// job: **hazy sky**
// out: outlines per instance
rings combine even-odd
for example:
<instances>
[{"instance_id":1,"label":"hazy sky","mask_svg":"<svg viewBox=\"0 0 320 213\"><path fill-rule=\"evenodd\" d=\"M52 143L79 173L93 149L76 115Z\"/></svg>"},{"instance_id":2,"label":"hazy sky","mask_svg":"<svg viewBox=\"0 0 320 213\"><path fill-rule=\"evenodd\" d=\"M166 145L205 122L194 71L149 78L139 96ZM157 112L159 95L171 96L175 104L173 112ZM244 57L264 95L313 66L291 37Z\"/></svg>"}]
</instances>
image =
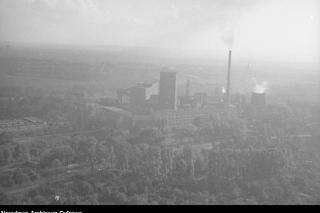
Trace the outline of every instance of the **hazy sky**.
<instances>
[{"instance_id":1,"label":"hazy sky","mask_svg":"<svg viewBox=\"0 0 320 213\"><path fill-rule=\"evenodd\" d=\"M251 58L279 59L288 61L302 61L319 62L320 52L320 22L320 0L0 0L0 41L76 44L89 45L123 45L161 47L178 50L186 53L206 56L211 55L225 54L233 38L233 49L235 54Z\"/></svg>"}]
</instances>

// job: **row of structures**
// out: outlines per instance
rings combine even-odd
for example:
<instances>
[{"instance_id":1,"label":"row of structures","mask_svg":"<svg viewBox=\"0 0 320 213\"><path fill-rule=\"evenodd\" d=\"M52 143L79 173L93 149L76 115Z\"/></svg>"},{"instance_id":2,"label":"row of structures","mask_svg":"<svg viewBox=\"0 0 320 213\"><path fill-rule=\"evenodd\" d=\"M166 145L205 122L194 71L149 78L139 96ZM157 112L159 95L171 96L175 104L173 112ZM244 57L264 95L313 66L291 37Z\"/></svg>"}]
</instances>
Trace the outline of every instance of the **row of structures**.
<instances>
[{"instance_id":1,"label":"row of structures","mask_svg":"<svg viewBox=\"0 0 320 213\"><path fill-rule=\"evenodd\" d=\"M135 86L124 89L117 89L117 99L111 99L102 103L100 107L99 105L91 106L99 117L103 117L101 113L105 115L117 114L117 115L122 122L126 118L130 117L135 125L143 127L156 127L162 129L185 127L187 127L193 124L194 119L198 118L205 122L206 121L223 114L225 117L237 115L237 107L234 105L227 104L224 99L224 94L221 90L221 94L217 91L214 96L210 96L205 93L196 93L190 96L189 86L190 82L187 80L186 90L186 94L177 98L176 85L177 76L176 72L166 71L160 73L160 79L158 84L138 83ZM263 108L265 95L253 94L252 103ZM245 104L245 98L239 94L231 97L235 104Z\"/></svg>"},{"instance_id":2,"label":"row of structures","mask_svg":"<svg viewBox=\"0 0 320 213\"><path fill-rule=\"evenodd\" d=\"M122 88L117 90L118 106L134 113L135 114L148 114L151 110L155 111L170 110L175 110L185 108L193 108L211 105L220 105L232 103L233 104L242 105L242 106L246 104L246 98L244 95L238 94L229 95L229 98L226 97L227 95L225 91L215 91L215 95L210 96L206 93L200 92L190 95L190 82L187 80L186 87L186 91L185 95L177 96L176 79L177 81L177 73L170 71L160 72L160 78L159 83L154 84L144 83L138 83L134 86L124 89ZM266 100L265 93L258 93L252 92L251 104L262 109L266 104ZM216 90L220 90L217 87Z\"/></svg>"},{"instance_id":3,"label":"row of structures","mask_svg":"<svg viewBox=\"0 0 320 213\"><path fill-rule=\"evenodd\" d=\"M190 126L196 117L205 122L207 120L222 114L226 117L231 116L237 116L240 107L246 106L246 96L239 94L230 95L227 101L225 91L216 91L214 95L210 96L205 93L196 93L191 95L189 90L190 82L187 80L185 95L177 97L177 89L176 87L177 73L170 71L162 71L160 75L159 83L152 84L148 83L138 83L132 87L117 89L117 98L106 99L104 102L100 102L101 106L97 105L93 107L95 112L99 112L100 116L103 111L105 115L115 114L123 121L130 117L135 125L143 127L156 127L161 129L185 127ZM263 108L266 104L266 97L264 93L252 93L251 100L251 105L257 108Z\"/></svg>"},{"instance_id":4,"label":"row of structures","mask_svg":"<svg viewBox=\"0 0 320 213\"><path fill-rule=\"evenodd\" d=\"M168 129L186 127L191 127L194 123L195 119L199 119L200 121L205 123L210 121L214 119L218 119L220 115L224 115L225 117L236 116L237 114L235 108L230 108L226 111L222 106L213 106L207 105L200 108L185 108L177 110L167 110L157 111L153 113L154 116L158 122L157 125L160 129Z\"/></svg>"}]
</instances>

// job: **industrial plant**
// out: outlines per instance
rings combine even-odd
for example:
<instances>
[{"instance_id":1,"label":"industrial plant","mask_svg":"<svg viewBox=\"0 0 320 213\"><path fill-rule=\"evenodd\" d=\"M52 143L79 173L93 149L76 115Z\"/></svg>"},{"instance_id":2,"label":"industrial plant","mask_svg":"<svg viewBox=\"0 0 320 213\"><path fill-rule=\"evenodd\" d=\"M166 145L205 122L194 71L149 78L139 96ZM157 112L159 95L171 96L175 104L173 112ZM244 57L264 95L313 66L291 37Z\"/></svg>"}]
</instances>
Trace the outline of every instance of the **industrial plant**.
<instances>
[{"instance_id":1,"label":"industrial plant","mask_svg":"<svg viewBox=\"0 0 320 213\"><path fill-rule=\"evenodd\" d=\"M261 91L254 89L250 98L252 102L246 103L247 96L242 94L232 94L231 89L232 84L231 67L232 62L231 59L232 51L228 50L228 60L226 75L226 83L225 87L215 87L215 94L209 94L205 92L194 92L190 91L191 81L187 80L185 86L185 95L178 95L177 90L177 79L179 79L179 72L165 68L164 71L160 71L160 76L158 82L151 83L145 82L140 82L128 88L117 88L115 97L102 98L98 103L102 105L100 108L105 111L111 110L107 107L119 108L119 110L112 110L117 114L116 112L126 111L126 117L131 117L135 125L143 127L151 127L161 129L183 128L192 126L193 121L198 118L203 122L208 121L210 117L215 117L219 114L223 113L227 116L238 116L242 114L247 106L253 108L253 110L263 110L266 106L266 95L265 90ZM119 113L119 117L123 117L123 113Z\"/></svg>"}]
</instances>

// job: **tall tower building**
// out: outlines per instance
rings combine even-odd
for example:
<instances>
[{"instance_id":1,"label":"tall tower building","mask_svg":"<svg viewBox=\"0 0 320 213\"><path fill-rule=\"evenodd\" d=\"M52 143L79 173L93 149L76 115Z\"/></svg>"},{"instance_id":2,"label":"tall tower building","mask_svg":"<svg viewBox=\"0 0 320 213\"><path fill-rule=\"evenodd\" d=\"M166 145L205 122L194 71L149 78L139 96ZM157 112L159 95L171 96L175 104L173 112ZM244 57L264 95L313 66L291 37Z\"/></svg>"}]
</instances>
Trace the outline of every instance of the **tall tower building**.
<instances>
[{"instance_id":1,"label":"tall tower building","mask_svg":"<svg viewBox=\"0 0 320 213\"><path fill-rule=\"evenodd\" d=\"M169 72L165 71L167 72L161 72L160 75L159 95L159 107L162 109L173 109L173 111L176 107L176 72Z\"/></svg>"}]
</instances>

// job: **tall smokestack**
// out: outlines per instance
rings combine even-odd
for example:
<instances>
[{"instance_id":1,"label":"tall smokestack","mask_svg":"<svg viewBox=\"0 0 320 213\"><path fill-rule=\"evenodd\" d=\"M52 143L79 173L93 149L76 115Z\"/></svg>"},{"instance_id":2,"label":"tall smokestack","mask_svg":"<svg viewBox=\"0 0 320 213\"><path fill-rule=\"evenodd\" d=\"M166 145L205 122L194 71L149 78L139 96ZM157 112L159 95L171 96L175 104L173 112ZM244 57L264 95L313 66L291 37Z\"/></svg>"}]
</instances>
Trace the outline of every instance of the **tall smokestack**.
<instances>
[{"instance_id":1,"label":"tall smokestack","mask_svg":"<svg viewBox=\"0 0 320 213\"><path fill-rule=\"evenodd\" d=\"M226 101L229 102L230 96L230 83L231 67L231 58L232 52L233 51L229 50L228 59L228 68L227 79L226 94Z\"/></svg>"}]
</instances>

